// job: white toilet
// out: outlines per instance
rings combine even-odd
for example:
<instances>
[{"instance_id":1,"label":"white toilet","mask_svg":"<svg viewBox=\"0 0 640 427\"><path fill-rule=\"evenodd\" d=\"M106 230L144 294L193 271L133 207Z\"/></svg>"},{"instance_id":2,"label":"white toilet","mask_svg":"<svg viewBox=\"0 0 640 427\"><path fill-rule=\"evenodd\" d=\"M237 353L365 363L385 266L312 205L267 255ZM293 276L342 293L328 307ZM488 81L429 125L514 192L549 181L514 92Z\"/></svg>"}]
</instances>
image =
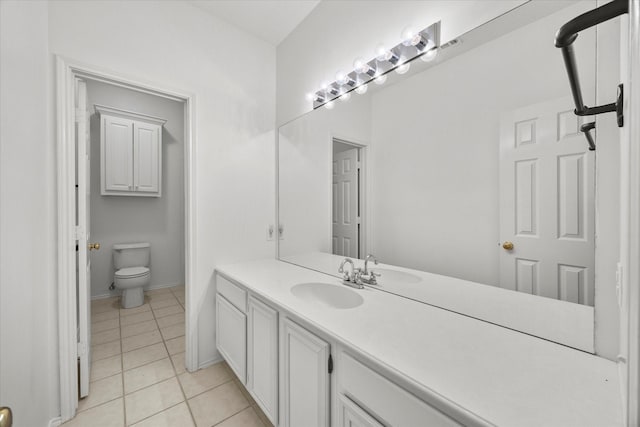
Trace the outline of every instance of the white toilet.
<instances>
[{"instance_id":1,"label":"white toilet","mask_svg":"<svg viewBox=\"0 0 640 427\"><path fill-rule=\"evenodd\" d=\"M114 284L116 288L122 290L121 301L122 308L133 308L144 304L144 296L143 287L150 283L150 243L144 243L117 244L113 245L113 258L115 270L115 275Z\"/></svg>"}]
</instances>

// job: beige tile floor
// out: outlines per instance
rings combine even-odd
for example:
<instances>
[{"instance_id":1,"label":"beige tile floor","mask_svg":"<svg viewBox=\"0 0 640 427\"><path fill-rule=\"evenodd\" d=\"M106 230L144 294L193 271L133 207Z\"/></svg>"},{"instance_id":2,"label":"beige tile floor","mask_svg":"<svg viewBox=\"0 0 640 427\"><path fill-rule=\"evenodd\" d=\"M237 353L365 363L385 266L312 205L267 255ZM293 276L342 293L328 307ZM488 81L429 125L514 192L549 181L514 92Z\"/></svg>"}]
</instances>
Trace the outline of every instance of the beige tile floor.
<instances>
[{"instance_id":1,"label":"beige tile floor","mask_svg":"<svg viewBox=\"0 0 640 427\"><path fill-rule=\"evenodd\" d=\"M92 301L92 358L90 395L80 401L76 417L63 425L68 427L77 426L104 427L118 426L189 427L273 427L225 362L221 362L193 373L186 372L184 365L185 355L184 286L147 291L144 305L133 309L121 309L118 297Z\"/></svg>"}]
</instances>

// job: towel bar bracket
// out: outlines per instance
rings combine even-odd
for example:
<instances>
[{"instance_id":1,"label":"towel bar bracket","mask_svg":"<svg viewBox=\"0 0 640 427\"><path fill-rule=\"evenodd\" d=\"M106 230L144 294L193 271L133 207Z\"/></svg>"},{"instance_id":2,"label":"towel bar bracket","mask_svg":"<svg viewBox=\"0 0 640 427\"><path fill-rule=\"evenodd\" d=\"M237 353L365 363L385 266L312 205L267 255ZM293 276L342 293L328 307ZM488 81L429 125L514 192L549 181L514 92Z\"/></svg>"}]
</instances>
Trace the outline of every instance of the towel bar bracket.
<instances>
[{"instance_id":1,"label":"towel bar bracket","mask_svg":"<svg viewBox=\"0 0 640 427\"><path fill-rule=\"evenodd\" d=\"M628 12L628 0L613 0L613 1L581 15L568 22L560 28L556 34L555 46L561 49L574 101L576 107L574 111L576 115L581 116L595 115L610 112L616 112L618 127L622 127L624 123L623 110L623 84L618 85L617 99L615 103L592 107L587 107L583 101L572 43L577 39L579 32ZM595 142L590 132L595 128L595 121L581 125L581 130L585 135L591 151L595 150Z\"/></svg>"}]
</instances>

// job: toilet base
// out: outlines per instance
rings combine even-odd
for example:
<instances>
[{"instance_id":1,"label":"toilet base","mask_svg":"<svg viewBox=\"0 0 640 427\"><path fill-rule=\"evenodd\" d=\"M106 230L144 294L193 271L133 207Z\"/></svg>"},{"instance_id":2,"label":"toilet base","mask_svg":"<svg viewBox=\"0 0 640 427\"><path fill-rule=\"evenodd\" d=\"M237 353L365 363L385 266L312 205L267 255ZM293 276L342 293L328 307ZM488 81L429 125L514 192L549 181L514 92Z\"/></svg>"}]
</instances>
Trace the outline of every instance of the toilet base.
<instances>
[{"instance_id":1,"label":"toilet base","mask_svg":"<svg viewBox=\"0 0 640 427\"><path fill-rule=\"evenodd\" d=\"M143 286L133 287L135 288L123 289L121 297L121 306L126 309L130 308L134 308L140 306L144 303L144 297Z\"/></svg>"}]
</instances>

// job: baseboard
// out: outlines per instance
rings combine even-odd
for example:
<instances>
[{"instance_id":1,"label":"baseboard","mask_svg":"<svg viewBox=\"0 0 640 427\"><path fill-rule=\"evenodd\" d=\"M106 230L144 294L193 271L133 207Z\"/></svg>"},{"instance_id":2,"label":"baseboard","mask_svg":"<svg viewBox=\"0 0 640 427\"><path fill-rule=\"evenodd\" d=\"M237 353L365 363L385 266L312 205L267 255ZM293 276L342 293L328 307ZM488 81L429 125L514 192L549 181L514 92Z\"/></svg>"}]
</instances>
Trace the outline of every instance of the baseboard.
<instances>
[{"instance_id":1,"label":"baseboard","mask_svg":"<svg viewBox=\"0 0 640 427\"><path fill-rule=\"evenodd\" d=\"M57 417L52 419L51 419L48 424L48 427L57 427L61 425L62 423L62 421L61 417Z\"/></svg>"},{"instance_id":2,"label":"baseboard","mask_svg":"<svg viewBox=\"0 0 640 427\"><path fill-rule=\"evenodd\" d=\"M203 369L208 367L214 364L224 361L223 357L222 356L218 354L217 356L204 362L199 364L198 369Z\"/></svg>"},{"instance_id":3,"label":"baseboard","mask_svg":"<svg viewBox=\"0 0 640 427\"><path fill-rule=\"evenodd\" d=\"M157 285L149 286L149 287L144 290L146 291L160 289L179 286L182 286L182 284L159 284L161 285ZM106 294L94 295L91 296L91 300L96 300L108 298L115 296L117 296L117 293L116 295L109 293Z\"/></svg>"}]
</instances>

